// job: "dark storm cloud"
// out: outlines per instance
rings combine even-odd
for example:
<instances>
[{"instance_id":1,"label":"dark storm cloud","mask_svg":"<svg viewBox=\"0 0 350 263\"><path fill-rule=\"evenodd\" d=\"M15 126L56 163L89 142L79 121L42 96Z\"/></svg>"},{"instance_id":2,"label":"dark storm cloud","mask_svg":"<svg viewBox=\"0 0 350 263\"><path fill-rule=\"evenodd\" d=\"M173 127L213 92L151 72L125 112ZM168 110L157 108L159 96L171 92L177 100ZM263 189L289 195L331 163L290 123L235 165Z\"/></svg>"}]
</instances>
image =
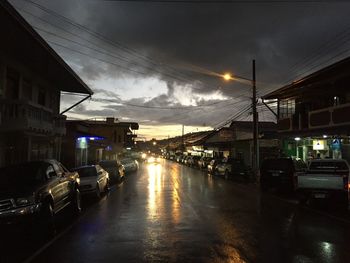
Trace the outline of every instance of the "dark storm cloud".
<instances>
[{"instance_id":1,"label":"dark storm cloud","mask_svg":"<svg viewBox=\"0 0 350 263\"><path fill-rule=\"evenodd\" d=\"M286 3L244 4L201 4L128 3L113 1L64 1L38 1L38 2L83 24L111 40L126 47L137 51L137 55L132 51L125 52L123 48L119 49L111 48L120 55L129 59L131 64L122 64L147 74L162 75L167 81L202 81L204 91L222 85L216 78L192 72L190 65L195 65L217 72L231 70L240 74L250 76L251 72L251 60L256 58L258 75L261 81L271 84L279 83L288 73L287 69L297 61L316 49L320 44L327 41L350 24L350 18L348 14L349 4L339 3ZM15 2L24 4L22 0L16 0ZM154 62L164 62L163 66ZM90 71L89 65L84 70ZM140 59L141 55L147 59Z\"/></svg>"},{"instance_id":2,"label":"dark storm cloud","mask_svg":"<svg viewBox=\"0 0 350 263\"><path fill-rule=\"evenodd\" d=\"M228 70L245 77L251 78L251 60L256 59L257 69L258 91L262 94L268 90L278 87L307 69L310 65L305 68L301 65L292 68L297 62L317 52L324 61L341 51L350 47L349 43L336 37L350 25L349 4L345 3L272 3L250 4L192 4L132 3L112 1L36 1L40 4L68 17L113 41L112 46L103 41L60 21L60 25L95 43L103 53L84 48L80 50L100 60L92 62L88 57L81 57L67 50L62 50L68 60L74 60L80 67L79 72L87 82L103 76L119 77L130 76L141 78L145 76L157 76L167 82L168 92L149 100L139 98L124 102L141 105L158 106L177 106L179 102L174 100L174 93L179 84L192 84L196 93L206 94L221 87L224 96L239 97L244 92L249 92L249 86L239 83L226 83L210 73L221 73ZM171 112L162 110L152 110L116 105L120 102L118 95L94 90L99 95L109 98L116 102L98 111L87 111L90 115L97 114L106 116L116 111L119 115L136 119L155 120L160 123L185 121L192 124L213 123L230 115L230 108L225 103L212 109L199 109L194 118L193 113L175 109ZM12 0L15 5L24 7L58 24L57 20L21 0ZM328 50L319 48L325 43L331 43ZM79 48L70 42L69 47ZM248 99L242 103L250 103ZM176 115L182 120L176 120ZM106 65L102 60L110 63ZM315 62L323 62L316 59Z\"/></svg>"}]
</instances>

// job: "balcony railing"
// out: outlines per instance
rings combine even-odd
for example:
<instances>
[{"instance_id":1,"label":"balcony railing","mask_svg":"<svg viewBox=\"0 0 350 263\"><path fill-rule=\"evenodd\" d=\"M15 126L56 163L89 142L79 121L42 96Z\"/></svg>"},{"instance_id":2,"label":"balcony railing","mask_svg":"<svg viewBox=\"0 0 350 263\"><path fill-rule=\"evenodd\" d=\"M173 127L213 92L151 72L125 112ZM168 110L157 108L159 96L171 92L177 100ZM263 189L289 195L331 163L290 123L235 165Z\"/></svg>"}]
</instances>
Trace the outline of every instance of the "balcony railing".
<instances>
[{"instance_id":1,"label":"balcony railing","mask_svg":"<svg viewBox=\"0 0 350 263\"><path fill-rule=\"evenodd\" d=\"M346 103L348 104L344 104L326 108L309 112L309 128L311 129L329 127L341 126L346 125L350 125L350 103Z\"/></svg>"},{"instance_id":2,"label":"balcony railing","mask_svg":"<svg viewBox=\"0 0 350 263\"><path fill-rule=\"evenodd\" d=\"M29 131L46 134L52 134L65 135L65 116L61 115L54 114L53 111L42 106L33 104L27 101L21 100L16 100L0 99L0 131Z\"/></svg>"}]
</instances>

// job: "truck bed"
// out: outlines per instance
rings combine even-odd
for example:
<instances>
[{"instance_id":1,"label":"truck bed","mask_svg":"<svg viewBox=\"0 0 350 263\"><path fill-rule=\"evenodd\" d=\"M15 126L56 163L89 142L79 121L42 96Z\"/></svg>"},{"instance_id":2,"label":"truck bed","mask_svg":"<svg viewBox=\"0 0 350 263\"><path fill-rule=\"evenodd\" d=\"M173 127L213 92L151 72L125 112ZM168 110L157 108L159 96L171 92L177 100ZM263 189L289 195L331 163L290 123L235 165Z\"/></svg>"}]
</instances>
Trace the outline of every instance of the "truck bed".
<instances>
[{"instance_id":1,"label":"truck bed","mask_svg":"<svg viewBox=\"0 0 350 263\"><path fill-rule=\"evenodd\" d=\"M298 188L301 189L316 189L343 190L344 188L344 179L342 175L331 174L315 173L307 173L307 174L299 176L298 177Z\"/></svg>"}]
</instances>

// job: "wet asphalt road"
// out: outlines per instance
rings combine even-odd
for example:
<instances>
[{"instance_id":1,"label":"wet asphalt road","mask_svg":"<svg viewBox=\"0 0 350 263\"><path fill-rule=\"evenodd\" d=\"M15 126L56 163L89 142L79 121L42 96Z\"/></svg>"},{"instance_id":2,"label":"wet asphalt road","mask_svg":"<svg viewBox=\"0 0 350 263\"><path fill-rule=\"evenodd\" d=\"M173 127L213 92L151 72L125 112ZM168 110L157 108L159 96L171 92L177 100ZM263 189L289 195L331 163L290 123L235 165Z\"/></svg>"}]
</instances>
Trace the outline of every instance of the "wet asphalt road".
<instances>
[{"instance_id":1,"label":"wet asphalt road","mask_svg":"<svg viewBox=\"0 0 350 263\"><path fill-rule=\"evenodd\" d=\"M143 164L137 173L129 175L126 181L97 203L92 204L78 220L43 251L32 260L35 262L206 262L350 262L350 223L348 215L335 212L329 217L329 211L299 207L292 201L283 199L272 194L261 195L254 185L241 184L215 177L210 177L201 171L164 160L158 165Z\"/></svg>"}]
</instances>

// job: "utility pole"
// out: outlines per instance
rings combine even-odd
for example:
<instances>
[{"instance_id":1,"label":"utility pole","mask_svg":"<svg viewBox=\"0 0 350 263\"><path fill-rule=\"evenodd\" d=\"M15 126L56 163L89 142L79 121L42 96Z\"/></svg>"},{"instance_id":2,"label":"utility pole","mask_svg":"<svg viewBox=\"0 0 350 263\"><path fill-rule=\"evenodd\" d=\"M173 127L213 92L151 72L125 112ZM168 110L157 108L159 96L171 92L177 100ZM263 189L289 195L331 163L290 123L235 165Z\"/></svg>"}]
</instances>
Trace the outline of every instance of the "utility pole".
<instances>
[{"instance_id":1,"label":"utility pole","mask_svg":"<svg viewBox=\"0 0 350 263\"><path fill-rule=\"evenodd\" d=\"M183 152L184 148L184 123L182 126L182 146L181 147Z\"/></svg>"},{"instance_id":2,"label":"utility pole","mask_svg":"<svg viewBox=\"0 0 350 263\"><path fill-rule=\"evenodd\" d=\"M252 99L253 119L253 155L252 166L254 174L256 177L259 167L259 157L258 136L258 120L256 90L256 77L255 64L255 60L253 60L252 63L252 75L253 73L252 80L252 89L253 95Z\"/></svg>"}]
</instances>

